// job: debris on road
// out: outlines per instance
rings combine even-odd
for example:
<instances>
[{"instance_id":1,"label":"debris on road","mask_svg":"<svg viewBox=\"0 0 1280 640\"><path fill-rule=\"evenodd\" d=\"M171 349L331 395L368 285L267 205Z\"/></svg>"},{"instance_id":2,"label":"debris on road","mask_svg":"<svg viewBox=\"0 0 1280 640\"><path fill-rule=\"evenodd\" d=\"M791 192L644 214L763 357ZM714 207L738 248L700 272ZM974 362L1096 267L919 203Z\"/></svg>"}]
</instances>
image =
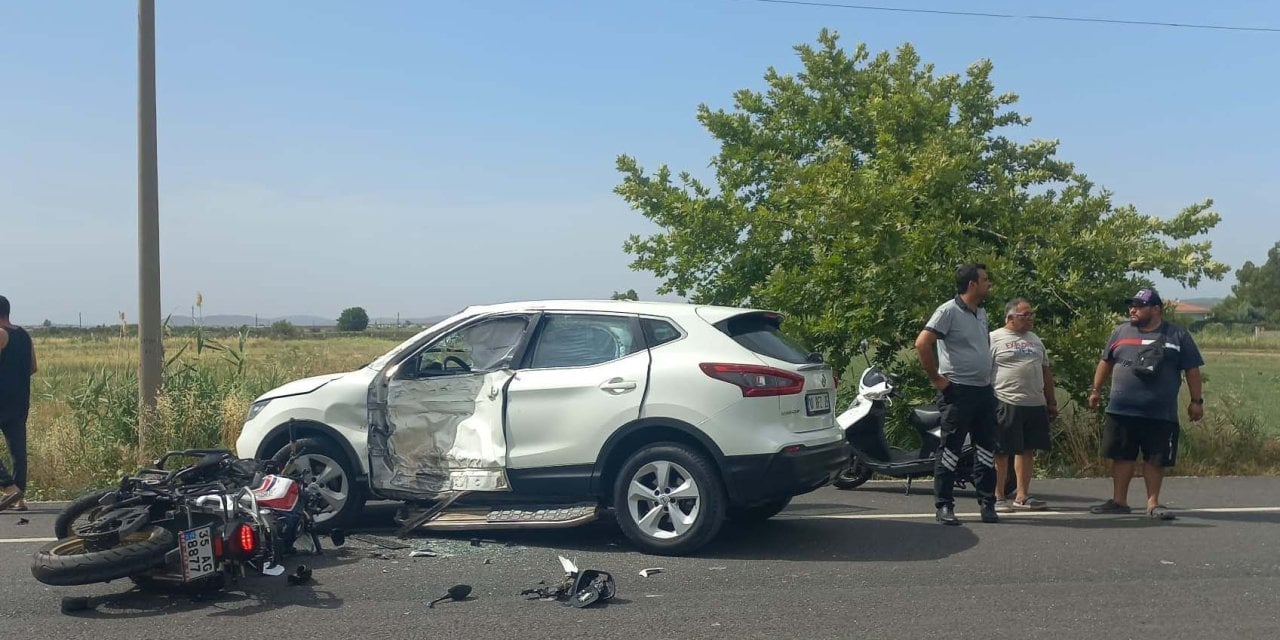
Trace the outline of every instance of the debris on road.
<instances>
[{"instance_id":1,"label":"debris on road","mask_svg":"<svg viewBox=\"0 0 1280 640\"><path fill-rule=\"evenodd\" d=\"M460 584L449 588L446 595L429 602L429 608L434 608L435 604L444 600L465 601L473 589L470 585Z\"/></svg>"},{"instance_id":2,"label":"debris on road","mask_svg":"<svg viewBox=\"0 0 1280 640\"><path fill-rule=\"evenodd\" d=\"M542 586L521 591L521 595L533 595L530 599L555 600L569 599L565 604L577 608L584 608L598 602L606 602L616 594L616 584L611 574L607 572L589 569L579 570L575 562L559 555L560 562L565 572L564 578L554 587ZM540 581L538 585L545 585L546 581Z\"/></svg>"},{"instance_id":3,"label":"debris on road","mask_svg":"<svg viewBox=\"0 0 1280 640\"><path fill-rule=\"evenodd\" d=\"M428 548L421 548L413 550L410 554L409 553L410 557L438 557L438 554L432 550Z\"/></svg>"},{"instance_id":4,"label":"debris on road","mask_svg":"<svg viewBox=\"0 0 1280 640\"><path fill-rule=\"evenodd\" d=\"M27 518L23 517L17 520L16 525L25 525L29 524L29 520Z\"/></svg>"},{"instance_id":5,"label":"debris on road","mask_svg":"<svg viewBox=\"0 0 1280 640\"><path fill-rule=\"evenodd\" d=\"M639 574L642 577L649 577L663 572L665 570L662 568L648 568L640 570Z\"/></svg>"},{"instance_id":6,"label":"debris on road","mask_svg":"<svg viewBox=\"0 0 1280 640\"><path fill-rule=\"evenodd\" d=\"M311 580L312 576L312 572L311 568L304 564L299 564L296 568L294 572L287 577L288 584L296 586L305 584Z\"/></svg>"},{"instance_id":7,"label":"debris on road","mask_svg":"<svg viewBox=\"0 0 1280 640\"><path fill-rule=\"evenodd\" d=\"M66 596L61 599L60 609L62 613L67 614L91 609L90 598L82 596Z\"/></svg>"},{"instance_id":8,"label":"debris on road","mask_svg":"<svg viewBox=\"0 0 1280 640\"><path fill-rule=\"evenodd\" d=\"M405 544L401 542L375 536L362 534L353 534L345 537L348 539L355 540L390 550L401 550L411 548L411 545Z\"/></svg>"}]
</instances>

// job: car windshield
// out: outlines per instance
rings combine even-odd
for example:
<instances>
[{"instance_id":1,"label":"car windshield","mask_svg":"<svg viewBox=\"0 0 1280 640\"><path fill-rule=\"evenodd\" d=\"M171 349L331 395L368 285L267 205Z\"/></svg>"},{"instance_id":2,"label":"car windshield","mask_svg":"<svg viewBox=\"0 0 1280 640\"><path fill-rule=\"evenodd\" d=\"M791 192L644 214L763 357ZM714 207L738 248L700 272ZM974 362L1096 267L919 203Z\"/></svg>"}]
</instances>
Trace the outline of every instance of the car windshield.
<instances>
[{"instance_id":1,"label":"car windshield","mask_svg":"<svg viewBox=\"0 0 1280 640\"><path fill-rule=\"evenodd\" d=\"M370 363L366 367L375 371L381 371L392 360L398 355L417 344L421 343L423 336L437 332L444 327L455 323L467 314L460 313L440 321L399 344L395 347Z\"/></svg>"}]
</instances>

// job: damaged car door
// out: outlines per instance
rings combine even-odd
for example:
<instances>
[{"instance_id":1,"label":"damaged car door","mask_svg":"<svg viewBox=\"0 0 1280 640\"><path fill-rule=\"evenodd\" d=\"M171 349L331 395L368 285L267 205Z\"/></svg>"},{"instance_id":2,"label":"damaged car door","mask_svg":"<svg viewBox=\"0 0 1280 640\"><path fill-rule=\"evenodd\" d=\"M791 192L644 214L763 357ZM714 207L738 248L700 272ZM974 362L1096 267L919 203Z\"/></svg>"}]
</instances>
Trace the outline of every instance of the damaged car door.
<instances>
[{"instance_id":1,"label":"damaged car door","mask_svg":"<svg viewBox=\"0 0 1280 640\"><path fill-rule=\"evenodd\" d=\"M374 379L370 387L370 426L368 437L371 488L383 497L411 500L435 498L452 491L510 491L504 467L507 453L504 426L506 390L538 315L534 314L489 316L463 325L427 343Z\"/></svg>"}]
</instances>

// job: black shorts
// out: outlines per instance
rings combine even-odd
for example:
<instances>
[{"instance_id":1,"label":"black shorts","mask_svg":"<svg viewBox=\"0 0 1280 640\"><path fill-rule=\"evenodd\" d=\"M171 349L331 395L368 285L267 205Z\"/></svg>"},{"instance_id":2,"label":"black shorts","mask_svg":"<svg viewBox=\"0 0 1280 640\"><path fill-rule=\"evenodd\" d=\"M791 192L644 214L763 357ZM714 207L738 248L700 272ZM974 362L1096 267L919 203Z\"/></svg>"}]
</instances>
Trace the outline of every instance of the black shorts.
<instances>
[{"instance_id":1,"label":"black shorts","mask_svg":"<svg viewBox=\"0 0 1280 640\"><path fill-rule=\"evenodd\" d=\"M996 453L1001 455L1018 454L1036 450L1048 451L1051 447L1050 424L1047 406L1019 406L999 402L996 411L997 423Z\"/></svg>"},{"instance_id":2,"label":"black shorts","mask_svg":"<svg viewBox=\"0 0 1280 640\"><path fill-rule=\"evenodd\" d=\"M1107 413L1106 416L1103 439L1103 456L1112 460L1125 461L1136 461L1140 449L1146 462L1166 467L1175 466L1180 430L1179 422L1141 417L1119 415Z\"/></svg>"}]
</instances>

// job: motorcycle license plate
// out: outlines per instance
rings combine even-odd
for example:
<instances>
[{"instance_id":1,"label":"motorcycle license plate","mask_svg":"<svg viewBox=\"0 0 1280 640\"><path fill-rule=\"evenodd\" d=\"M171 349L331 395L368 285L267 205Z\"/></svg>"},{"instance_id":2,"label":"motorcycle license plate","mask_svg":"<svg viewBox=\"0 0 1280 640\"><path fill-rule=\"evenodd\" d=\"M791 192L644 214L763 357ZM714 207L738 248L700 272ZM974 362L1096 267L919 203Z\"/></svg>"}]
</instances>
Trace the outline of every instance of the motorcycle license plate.
<instances>
[{"instance_id":1,"label":"motorcycle license plate","mask_svg":"<svg viewBox=\"0 0 1280 640\"><path fill-rule=\"evenodd\" d=\"M211 526L206 526L185 530L180 533L180 548L182 559L183 582L193 582L216 572L211 533Z\"/></svg>"},{"instance_id":2,"label":"motorcycle license plate","mask_svg":"<svg viewBox=\"0 0 1280 640\"><path fill-rule=\"evenodd\" d=\"M831 410L830 396L828 392L810 393L805 397L806 411L809 416L829 413Z\"/></svg>"}]
</instances>

